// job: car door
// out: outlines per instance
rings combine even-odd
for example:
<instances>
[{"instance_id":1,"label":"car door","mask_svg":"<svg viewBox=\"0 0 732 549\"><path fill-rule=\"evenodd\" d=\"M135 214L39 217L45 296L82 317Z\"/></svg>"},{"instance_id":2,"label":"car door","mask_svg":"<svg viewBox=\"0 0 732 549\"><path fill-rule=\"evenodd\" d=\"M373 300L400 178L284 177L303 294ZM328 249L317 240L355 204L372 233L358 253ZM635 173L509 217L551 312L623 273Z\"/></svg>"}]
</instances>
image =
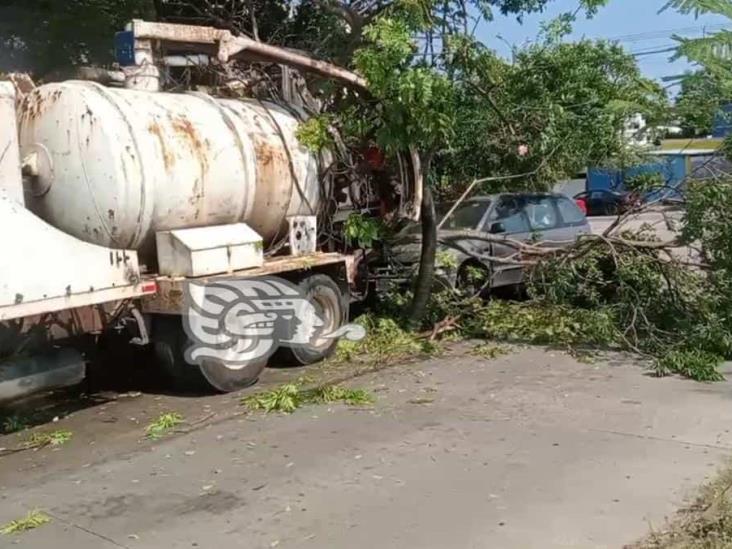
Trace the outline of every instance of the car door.
<instances>
[{"instance_id":1,"label":"car door","mask_svg":"<svg viewBox=\"0 0 732 549\"><path fill-rule=\"evenodd\" d=\"M564 239L563 225L553 196L549 195L531 195L526 197L524 204L524 209L529 222L529 226L531 231L531 236L530 240L539 243L544 246L553 247L559 246Z\"/></svg>"},{"instance_id":2,"label":"car door","mask_svg":"<svg viewBox=\"0 0 732 549\"><path fill-rule=\"evenodd\" d=\"M573 242L583 234L588 234L592 231L586 217L576 204L575 202L565 197L555 196L553 199L560 215L560 226L557 230L556 235L560 241Z\"/></svg>"},{"instance_id":3,"label":"car door","mask_svg":"<svg viewBox=\"0 0 732 549\"><path fill-rule=\"evenodd\" d=\"M598 216L609 215L607 211L613 207L612 202L612 195L606 191L600 190L596 190L588 192L587 201L587 205L588 215L593 216Z\"/></svg>"},{"instance_id":4,"label":"car door","mask_svg":"<svg viewBox=\"0 0 732 549\"><path fill-rule=\"evenodd\" d=\"M524 211L524 197L506 195L499 198L486 217L484 231L490 233L492 240L490 248L491 255L498 258L508 258L516 253L517 249L508 242L504 243L500 240L526 241L532 237L527 217ZM492 288L522 283L523 278L523 267L519 265L513 265L504 263L492 262Z\"/></svg>"},{"instance_id":5,"label":"car door","mask_svg":"<svg viewBox=\"0 0 732 549\"><path fill-rule=\"evenodd\" d=\"M438 251L447 252L455 257L459 265L468 257L480 257L488 254L489 244L481 234L486 218L491 207L492 202L487 196L466 201L459 205L451 215L447 218L438 233Z\"/></svg>"}]
</instances>

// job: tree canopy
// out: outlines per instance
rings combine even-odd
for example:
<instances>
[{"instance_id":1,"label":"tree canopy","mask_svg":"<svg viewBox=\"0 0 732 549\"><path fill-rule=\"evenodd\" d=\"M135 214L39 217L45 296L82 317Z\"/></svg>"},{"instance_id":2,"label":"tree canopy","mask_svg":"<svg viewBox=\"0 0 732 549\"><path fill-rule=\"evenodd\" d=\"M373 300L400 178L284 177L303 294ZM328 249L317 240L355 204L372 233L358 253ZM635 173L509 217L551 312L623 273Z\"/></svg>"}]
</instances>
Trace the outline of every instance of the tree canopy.
<instances>
[{"instance_id":1,"label":"tree canopy","mask_svg":"<svg viewBox=\"0 0 732 549\"><path fill-rule=\"evenodd\" d=\"M722 30L701 38L685 38L677 36L674 37L679 44L676 57L687 57L690 61L702 65L709 73L717 73L723 77L727 75L732 64L732 31ZM697 17L704 14L720 15L732 20L732 2L728 0L669 0L664 9L673 8L685 14L692 14Z\"/></svg>"},{"instance_id":2,"label":"tree canopy","mask_svg":"<svg viewBox=\"0 0 732 549\"><path fill-rule=\"evenodd\" d=\"M301 48L322 56L346 62L359 43L362 29L376 17L397 3L421 4L430 10L430 0L411 0L404 2L397 0L234 0L223 2L208 0L0 0L0 70L14 70L29 71L41 77L55 70L81 64L103 64L112 62L112 36L133 18L212 25L248 35L272 43ZM479 16L491 19L494 13L521 15L542 10L553 0L450 0L438 3L453 22ZM582 0L581 4L590 14L608 0Z\"/></svg>"},{"instance_id":3,"label":"tree canopy","mask_svg":"<svg viewBox=\"0 0 732 549\"><path fill-rule=\"evenodd\" d=\"M732 98L732 79L726 79L717 74L704 69L699 69L684 76L681 81L681 87L675 101L675 114L686 137L703 137L711 134L715 119L720 113L720 107Z\"/></svg>"},{"instance_id":4,"label":"tree canopy","mask_svg":"<svg viewBox=\"0 0 732 549\"><path fill-rule=\"evenodd\" d=\"M666 97L659 85L642 76L633 58L619 46L608 43L584 40L576 43L554 43L534 45L518 52L513 63L507 63L488 50L469 49L472 60L463 65L467 70L460 82L460 121L453 146L440 155L441 176L466 180L483 175L529 174L523 179L530 188L547 189L559 178L570 176L591 165L600 165L623 154L627 145L622 134L624 123L633 113L643 113L652 123L665 117ZM512 187L522 182L512 181Z\"/></svg>"},{"instance_id":5,"label":"tree canopy","mask_svg":"<svg viewBox=\"0 0 732 549\"><path fill-rule=\"evenodd\" d=\"M462 185L478 177L526 174L523 178L511 180L511 188L547 189L560 177L570 176L589 165L604 163L623 154L627 146L621 130L631 114L642 113L653 123L666 117L668 102L660 85L642 76L633 57L617 45L599 41L561 42L561 34L545 33L541 42L516 52L511 62L483 46L458 25L446 34L436 33L448 13L438 4L425 13L424 4L398 3L383 12L364 28L364 40L353 56L353 65L367 80L376 102L359 98L344 109L342 101L335 105L335 122L354 143L372 141L388 151L416 145L432 163L431 178L441 196L448 197L461 193Z\"/></svg>"}]
</instances>

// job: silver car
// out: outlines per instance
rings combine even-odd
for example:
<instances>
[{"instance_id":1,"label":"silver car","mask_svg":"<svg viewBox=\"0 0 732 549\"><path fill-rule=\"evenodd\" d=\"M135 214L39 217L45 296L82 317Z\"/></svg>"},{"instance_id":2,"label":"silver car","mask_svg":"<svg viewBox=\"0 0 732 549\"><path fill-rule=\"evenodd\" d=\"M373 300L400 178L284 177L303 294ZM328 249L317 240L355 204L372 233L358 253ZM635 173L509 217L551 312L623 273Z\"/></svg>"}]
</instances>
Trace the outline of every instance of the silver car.
<instances>
[{"instance_id":1,"label":"silver car","mask_svg":"<svg viewBox=\"0 0 732 549\"><path fill-rule=\"evenodd\" d=\"M470 291L475 288L488 289L521 284L525 278L522 266L505 260L516 253L516 247L511 245L510 241L532 242L546 246L563 246L573 243L579 236L592 232L586 217L573 200L563 195L538 193L501 194L471 198L461 203L443 224L438 233L437 269L440 282L454 288L460 288ZM421 235L419 226L412 226L398 235L394 245L387 252L390 257L392 270L403 273L417 269L421 247ZM441 205L440 211L446 212L450 205Z\"/></svg>"}]
</instances>

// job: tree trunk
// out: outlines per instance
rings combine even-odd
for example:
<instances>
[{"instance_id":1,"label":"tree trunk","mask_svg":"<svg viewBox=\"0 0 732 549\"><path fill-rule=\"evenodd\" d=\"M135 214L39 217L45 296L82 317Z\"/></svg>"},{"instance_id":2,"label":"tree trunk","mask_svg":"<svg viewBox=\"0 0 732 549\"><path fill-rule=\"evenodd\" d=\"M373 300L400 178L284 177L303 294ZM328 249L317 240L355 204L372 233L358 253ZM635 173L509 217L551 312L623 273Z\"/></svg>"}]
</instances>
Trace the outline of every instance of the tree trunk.
<instances>
[{"instance_id":1,"label":"tree trunk","mask_svg":"<svg viewBox=\"0 0 732 549\"><path fill-rule=\"evenodd\" d=\"M424 316L432 291L435 268L435 262L437 243L436 214L430 187L425 185L423 191L423 197L421 207L422 243L420 266L415 285L410 318L410 327L416 329Z\"/></svg>"}]
</instances>

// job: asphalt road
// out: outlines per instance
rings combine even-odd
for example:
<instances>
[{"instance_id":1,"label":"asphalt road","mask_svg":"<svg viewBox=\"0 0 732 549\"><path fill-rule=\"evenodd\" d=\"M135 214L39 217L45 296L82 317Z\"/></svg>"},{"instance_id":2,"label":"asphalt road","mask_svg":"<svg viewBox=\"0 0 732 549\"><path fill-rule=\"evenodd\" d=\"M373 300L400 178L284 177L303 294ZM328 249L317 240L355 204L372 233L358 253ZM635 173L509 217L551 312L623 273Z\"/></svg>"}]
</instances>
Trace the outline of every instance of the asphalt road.
<instances>
[{"instance_id":1,"label":"asphalt road","mask_svg":"<svg viewBox=\"0 0 732 549\"><path fill-rule=\"evenodd\" d=\"M439 358L390 368L348 382L372 390L378 399L372 407L318 406L301 409L291 415L225 415L224 410L237 408L230 396L202 402L224 419L157 442L131 439L118 425L134 425L129 416L160 402L149 398L120 400L83 410L55 424L54 428L79 428L73 440L61 448L16 454L0 459L0 524L37 507L54 516L52 523L18 536L0 536L0 546L61 549L154 548L478 548L619 547L647 533L650 525L658 525L732 452L730 382L706 385L673 378L654 379L629 358L617 354L591 364L579 363L565 353L529 348L492 360L474 357L464 345ZM187 406L201 406L201 400L189 399ZM184 404L172 399L164 405Z\"/></svg>"}]
</instances>

